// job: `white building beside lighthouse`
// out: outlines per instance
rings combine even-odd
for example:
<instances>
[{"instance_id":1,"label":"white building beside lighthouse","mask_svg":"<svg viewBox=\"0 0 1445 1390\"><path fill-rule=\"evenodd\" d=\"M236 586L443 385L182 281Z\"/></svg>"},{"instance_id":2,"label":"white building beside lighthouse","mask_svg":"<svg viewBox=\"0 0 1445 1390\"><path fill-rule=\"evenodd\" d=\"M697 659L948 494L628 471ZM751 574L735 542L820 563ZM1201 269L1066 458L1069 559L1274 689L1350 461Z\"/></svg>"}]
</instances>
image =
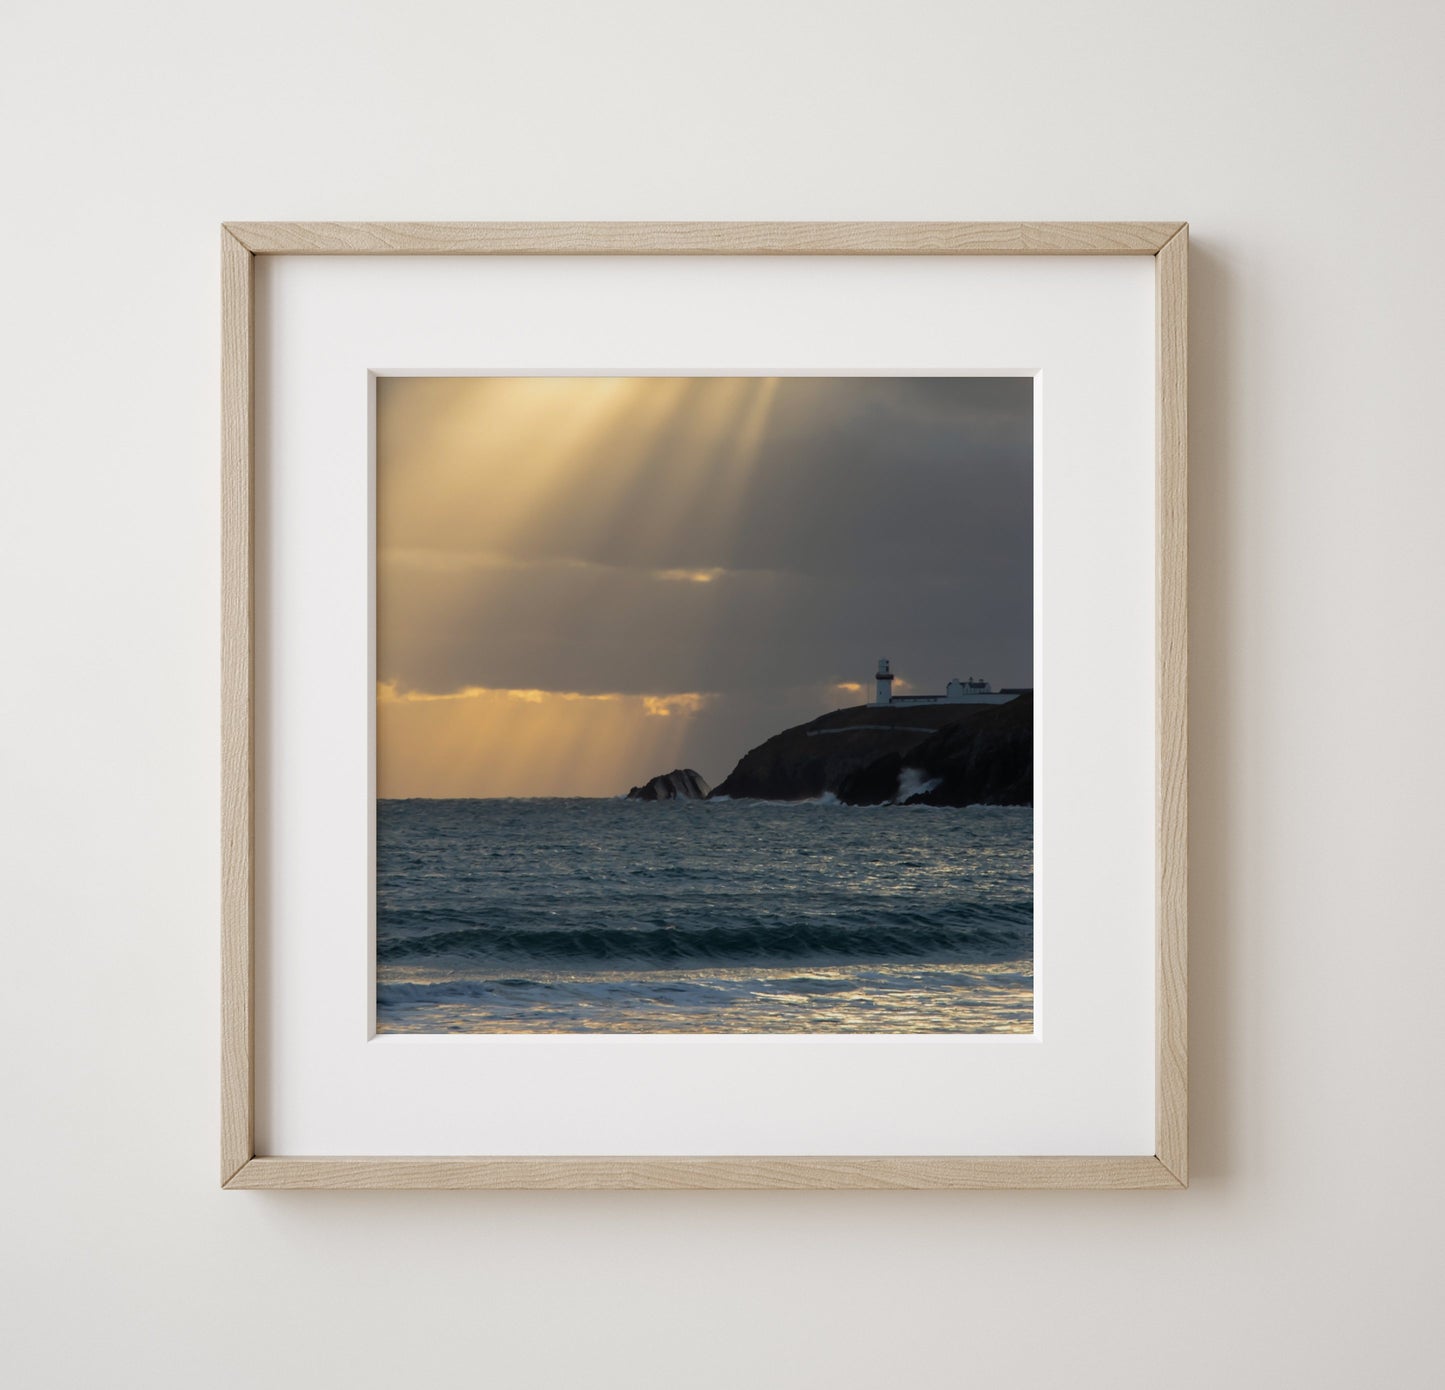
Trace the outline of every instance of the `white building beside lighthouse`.
<instances>
[{"instance_id":1,"label":"white building beside lighthouse","mask_svg":"<svg viewBox=\"0 0 1445 1390\"><path fill-rule=\"evenodd\" d=\"M993 705L1007 703L1025 691L1019 690L994 691L987 681L974 677L963 680L956 677L948 682L943 695L894 695L892 689L894 678L888 658L881 658L875 676L875 697L872 703L875 707L931 705L963 705L974 704Z\"/></svg>"}]
</instances>

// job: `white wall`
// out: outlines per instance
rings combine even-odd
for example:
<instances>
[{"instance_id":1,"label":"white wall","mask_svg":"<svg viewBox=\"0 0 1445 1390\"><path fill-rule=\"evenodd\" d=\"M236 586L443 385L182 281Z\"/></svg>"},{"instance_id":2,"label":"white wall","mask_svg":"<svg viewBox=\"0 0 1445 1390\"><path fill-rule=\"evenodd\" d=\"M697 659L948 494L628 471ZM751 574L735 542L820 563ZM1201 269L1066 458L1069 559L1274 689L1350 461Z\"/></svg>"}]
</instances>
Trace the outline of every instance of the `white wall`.
<instances>
[{"instance_id":1,"label":"white wall","mask_svg":"<svg viewBox=\"0 0 1445 1390\"><path fill-rule=\"evenodd\" d=\"M1441 1146L1440 738L1445 487L1438 408L1443 351L1441 10L1433 4L1096 3L592 4L37 4L7 9L1 49L5 277L0 470L0 758L3 1235L0 1343L10 1384L29 1386L607 1385L1415 1386L1435 1381L1442 1207L1434 1165ZM224 1194L217 1189L217 223L226 218L1189 218L1193 228L1194 1187L1186 1194Z\"/></svg>"}]
</instances>

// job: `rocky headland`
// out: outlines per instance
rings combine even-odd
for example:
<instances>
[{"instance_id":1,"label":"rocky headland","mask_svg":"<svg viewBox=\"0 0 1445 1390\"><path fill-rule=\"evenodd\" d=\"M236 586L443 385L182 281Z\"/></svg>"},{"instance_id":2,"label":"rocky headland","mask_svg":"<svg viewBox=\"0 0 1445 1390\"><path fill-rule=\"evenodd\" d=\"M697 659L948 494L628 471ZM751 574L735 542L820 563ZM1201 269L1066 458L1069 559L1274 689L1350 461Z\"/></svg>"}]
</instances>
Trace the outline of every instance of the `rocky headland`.
<instances>
[{"instance_id":1,"label":"rocky headland","mask_svg":"<svg viewBox=\"0 0 1445 1390\"><path fill-rule=\"evenodd\" d=\"M788 801L811 800L830 793L847 804L1032 805L1033 729L1032 694L1024 694L1004 705L887 707L863 706L834 711L806 724L786 730L748 752L710 796Z\"/></svg>"}]
</instances>

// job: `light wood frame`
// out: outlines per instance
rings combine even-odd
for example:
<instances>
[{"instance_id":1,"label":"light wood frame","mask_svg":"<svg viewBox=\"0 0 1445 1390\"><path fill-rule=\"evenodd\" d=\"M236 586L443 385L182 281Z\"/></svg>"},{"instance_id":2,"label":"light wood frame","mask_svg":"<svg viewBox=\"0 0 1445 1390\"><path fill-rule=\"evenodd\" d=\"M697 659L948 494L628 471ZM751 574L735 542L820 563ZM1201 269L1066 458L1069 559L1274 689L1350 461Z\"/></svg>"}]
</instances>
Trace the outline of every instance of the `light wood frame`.
<instances>
[{"instance_id":1,"label":"light wood frame","mask_svg":"<svg viewBox=\"0 0 1445 1390\"><path fill-rule=\"evenodd\" d=\"M222 697L221 1182L228 1189L315 1188L499 1188L524 1189L761 1188L831 1189L896 1188L1183 1188L1187 1180L1187 224L1176 222L1042 223L240 223L225 224L222 236ZM270 1157L256 1154L254 1142L253 635L254 267L261 255L1142 255L1156 264L1156 624L1156 1142L1153 1156L655 1157Z\"/></svg>"}]
</instances>

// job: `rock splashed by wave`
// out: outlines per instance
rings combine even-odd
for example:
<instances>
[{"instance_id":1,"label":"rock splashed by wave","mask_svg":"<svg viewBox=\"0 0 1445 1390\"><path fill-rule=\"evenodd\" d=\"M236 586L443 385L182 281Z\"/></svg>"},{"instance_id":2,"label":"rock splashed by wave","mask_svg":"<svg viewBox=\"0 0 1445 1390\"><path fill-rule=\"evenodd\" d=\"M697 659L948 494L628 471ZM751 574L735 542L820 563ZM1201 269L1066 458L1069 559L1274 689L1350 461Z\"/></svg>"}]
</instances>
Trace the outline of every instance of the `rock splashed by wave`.
<instances>
[{"instance_id":1,"label":"rock splashed by wave","mask_svg":"<svg viewBox=\"0 0 1445 1390\"><path fill-rule=\"evenodd\" d=\"M662 802L607 800L382 801L378 804L377 1025L381 1032L870 1033L1028 1032L1032 1026L1032 811L1027 808L861 807L679 799Z\"/></svg>"}]
</instances>

